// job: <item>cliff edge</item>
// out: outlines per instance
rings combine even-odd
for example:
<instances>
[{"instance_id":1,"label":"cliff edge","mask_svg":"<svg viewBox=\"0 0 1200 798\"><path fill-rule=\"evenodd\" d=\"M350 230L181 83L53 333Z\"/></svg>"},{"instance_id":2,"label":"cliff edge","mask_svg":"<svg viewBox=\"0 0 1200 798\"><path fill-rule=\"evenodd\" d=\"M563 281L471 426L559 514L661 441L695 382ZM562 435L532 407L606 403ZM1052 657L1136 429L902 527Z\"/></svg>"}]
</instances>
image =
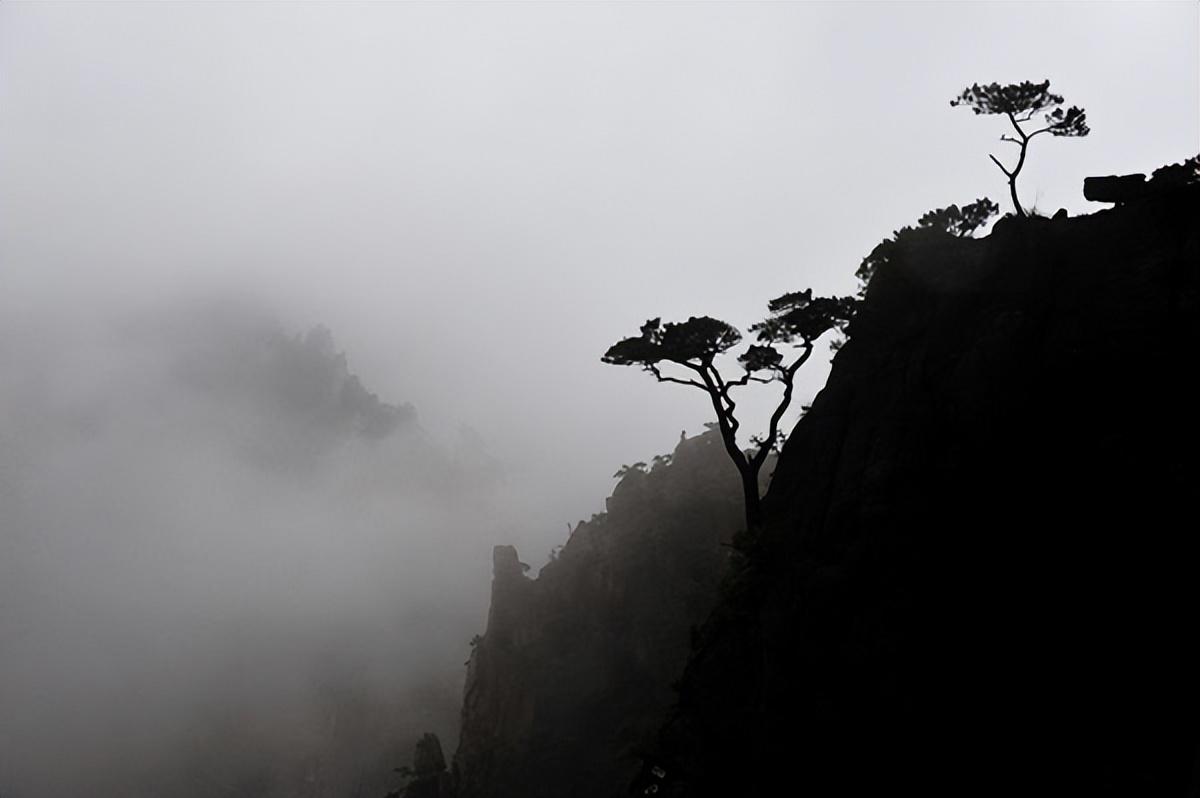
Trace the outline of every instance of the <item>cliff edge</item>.
<instances>
[{"instance_id":1,"label":"cliff edge","mask_svg":"<svg viewBox=\"0 0 1200 798\"><path fill-rule=\"evenodd\" d=\"M681 684L680 702L636 791L661 795L726 796L790 793L808 795L961 794L1196 795L1200 667L1193 640L1200 616L1200 536L1195 530L1198 429L1194 373L1200 335L1200 186L1191 185L1078 218L1003 218L986 239L959 239L933 233L909 236L875 277L825 387L787 442L767 498L768 528L745 552L723 601L706 623Z\"/></svg>"}]
</instances>

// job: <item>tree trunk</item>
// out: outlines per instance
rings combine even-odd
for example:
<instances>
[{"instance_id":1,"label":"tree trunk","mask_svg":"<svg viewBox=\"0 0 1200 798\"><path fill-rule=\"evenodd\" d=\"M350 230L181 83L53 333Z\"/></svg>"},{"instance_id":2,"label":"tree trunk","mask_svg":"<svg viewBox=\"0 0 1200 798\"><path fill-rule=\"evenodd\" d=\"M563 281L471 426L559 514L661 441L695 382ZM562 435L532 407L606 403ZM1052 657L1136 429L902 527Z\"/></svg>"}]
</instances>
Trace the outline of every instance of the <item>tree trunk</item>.
<instances>
[{"instance_id":1,"label":"tree trunk","mask_svg":"<svg viewBox=\"0 0 1200 798\"><path fill-rule=\"evenodd\" d=\"M747 531L756 533L763 525L763 516L757 476L757 469L748 468L739 470L741 473Z\"/></svg>"},{"instance_id":2,"label":"tree trunk","mask_svg":"<svg viewBox=\"0 0 1200 798\"><path fill-rule=\"evenodd\" d=\"M1021 171L1026 159L1029 140L1016 124L1015 120L1014 123L1022 137L1021 148L1019 158L1015 167L1009 175L1010 193L1016 212L1021 217L1026 217L1027 215L1020 203L1017 192L1016 185L1017 178Z\"/></svg>"},{"instance_id":3,"label":"tree trunk","mask_svg":"<svg viewBox=\"0 0 1200 798\"><path fill-rule=\"evenodd\" d=\"M1009 180L1011 198L1017 214L1021 217L1026 217L1027 215L1023 209L1019 201L1016 188L1016 175L1014 174Z\"/></svg>"}]
</instances>

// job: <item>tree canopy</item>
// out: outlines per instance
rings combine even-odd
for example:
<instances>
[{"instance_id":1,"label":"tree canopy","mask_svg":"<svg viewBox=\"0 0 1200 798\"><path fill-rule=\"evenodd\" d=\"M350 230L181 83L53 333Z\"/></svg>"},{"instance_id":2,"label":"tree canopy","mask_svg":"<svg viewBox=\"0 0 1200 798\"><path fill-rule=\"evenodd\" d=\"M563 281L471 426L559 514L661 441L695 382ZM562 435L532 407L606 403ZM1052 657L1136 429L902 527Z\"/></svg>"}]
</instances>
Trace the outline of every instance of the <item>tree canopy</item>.
<instances>
[{"instance_id":1,"label":"tree canopy","mask_svg":"<svg viewBox=\"0 0 1200 798\"><path fill-rule=\"evenodd\" d=\"M1015 212L1021 216L1027 215L1019 201L1015 183L1025 163L1029 143L1036 136L1045 133L1059 137L1083 137L1090 132L1086 119L1086 111L1076 106L1061 108L1065 98L1049 91L1049 79L1039 83L1026 82L1003 85L996 83L971 85L950 101L951 107L966 106L976 114L1003 115L1007 117L1017 136L1002 135L999 140L1019 146L1018 160L1011 170L993 155L988 155L1007 177ZM1033 121L1038 114L1042 114L1042 127L1029 132L1022 126Z\"/></svg>"},{"instance_id":2,"label":"tree canopy","mask_svg":"<svg viewBox=\"0 0 1200 798\"><path fill-rule=\"evenodd\" d=\"M640 365L661 380L674 381L663 377L657 365L663 362L672 362L682 365L697 364L711 364L715 357L738 344L742 337L738 330L725 322L706 316L689 318L686 322L662 324L661 318L650 319L640 327L641 335L623 339L608 349L602 360L606 363L616 365Z\"/></svg>"},{"instance_id":3,"label":"tree canopy","mask_svg":"<svg viewBox=\"0 0 1200 798\"><path fill-rule=\"evenodd\" d=\"M749 328L758 342L750 345L736 358L742 374L733 380L725 377L717 359L742 342L742 333L727 322L707 316L691 317L683 323L662 323L661 318L650 319L640 327L640 335L622 339L608 349L601 361L612 365L639 366L661 382L680 384L704 390L710 398L725 447L742 476L748 529L761 525L761 506L758 491L758 473L780 437L779 424L792 401L794 375L809 358L818 339L826 332L848 321L856 308L856 300L850 297L813 297L811 289L783 295L768 302L769 316ZM783 396L770 417L766 434L753 439L758 450L744 453L736 441L740 423L735 413L737 405L732 392L752 382L766 384L777 382L783 386ZM666 365L682 368L676 373L663 373ZM786 349L801 350L789 358Z\"/></svg>"},{"instance_id":4,"label":"tree canopy","mask_svg":"<svg viewBox=\"0 0 1200 798\"><path fill-rule=\"evenodd\" d=\"M956 205L935 209L926 213L919 218L916 227L906 226L893 232L892 237L883 240L862 260L856 274L860 282L859 297L864 296L867 284L876 271L893 257L902 240L917 230L932 230L963 238L970 237L998 213L999 205L984 196L960 208Z\"/></svg>"}]
</instances>

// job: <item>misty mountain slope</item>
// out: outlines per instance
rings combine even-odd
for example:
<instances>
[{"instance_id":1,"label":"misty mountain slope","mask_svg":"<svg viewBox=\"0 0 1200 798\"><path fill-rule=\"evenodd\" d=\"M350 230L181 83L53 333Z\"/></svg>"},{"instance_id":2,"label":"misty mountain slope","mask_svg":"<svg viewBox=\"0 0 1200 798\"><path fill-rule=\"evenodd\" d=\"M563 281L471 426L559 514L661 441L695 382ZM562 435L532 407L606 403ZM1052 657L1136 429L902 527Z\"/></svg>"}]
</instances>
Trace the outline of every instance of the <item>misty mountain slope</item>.
<instances>
[{"instance_id":1,"label":"misty mountain slope","mask_svg":"<svg viewBox=\"0 0 1200 798\"><path fill-rule=\"evenodd\" d=\"M874 279L826 386L787 442L766 502L772 522L736 575L737 587L712 614L682 681L681 705L664 731L658 764L668 772L659 794L714 796L769 794L774 783L804 795L946 794L1182 795L1196 786L1199 661L1193 643L1200 616L1199 539L1194 527L1198 422L1192 374L1200 338L1200 186L1076 218L1004 218L984 240L915 235Z\"/></svg>"},{"instance_id":2,"label":"misty mountain slope","mask_svg":"<svg viewBox=\"0 0 1200 798\"><path fill-rule=\"evenodd\" d=\"M465 689L460 744L453 763L458 793L463 798L622 795L639 767L638 746L650 741L657 724L674 699L671 683L681 670L690 645L690 629L704 619L713 604L728 555L723 545L742 524L740 482L715 430L680 442L668 463L658 462L648 473L633 468L626 473L607 502L607 512L575 527L560 553L530 580L512 547L495 548L492 599L486 634L475 641Z\"/></svg>"},{"instance_id":3,"label":"misty mountain slope","mask_svg":"<svg viewBox=\"0 0 1200 798\"><path fill-rule=\"evenodd\" d=\"M194 330L201 320L171 330L183 345L170 370L177 378L198 394L227 406L233 402L255 418L256 428L245 453L267 464L282 464L310 450L313 455L343 439L381 440L403 429L410 432L417 418L413 405L389 405L364 388L359 378L350 372L345 354L337 351L330 330L316 326L302 335L289 336L277 328L248 320L214 329L211 321Z\"/></svg>"},{"instance_id":4,"label":"misty mountain slope","mask_svg":"<svg viewBox=\"0 0 1200 798\"><path fill-rule=\"evenodd\" d=\"M0 795L269 796L381 794L421 731L435 728L451 739L457 721L466 641L479 626L487 559L477 556L509 518L498 467L474 440L447 447L423 432L410 405L385 402L365 388L324 329L294 336L258 307L192 301L168 311L109 317L89 328L23 330L6 319L5 367L0 374Z\"/></svg>"}]
</instances>

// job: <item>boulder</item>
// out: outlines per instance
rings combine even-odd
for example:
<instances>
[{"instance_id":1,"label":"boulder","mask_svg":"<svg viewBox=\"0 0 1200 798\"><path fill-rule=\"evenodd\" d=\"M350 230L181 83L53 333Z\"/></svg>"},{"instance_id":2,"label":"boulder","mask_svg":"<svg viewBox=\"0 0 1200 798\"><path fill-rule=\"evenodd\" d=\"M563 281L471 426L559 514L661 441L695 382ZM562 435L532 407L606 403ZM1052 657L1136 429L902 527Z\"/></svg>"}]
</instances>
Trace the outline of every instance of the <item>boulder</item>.
<instances>
[{"instance_id":1,"label":"boulder","mask_svg":"<svg viewBox=\"0 0 1200 798\"><path fill-rule=\"evenodd\" d=\"M1146 193L1146 183L1145 174L1136 174L1117 176L1101 176L1085 178L1083 191L1086 199L1096 202L1122 203L1143 197Z\"/></svg>"}]
</instances>

